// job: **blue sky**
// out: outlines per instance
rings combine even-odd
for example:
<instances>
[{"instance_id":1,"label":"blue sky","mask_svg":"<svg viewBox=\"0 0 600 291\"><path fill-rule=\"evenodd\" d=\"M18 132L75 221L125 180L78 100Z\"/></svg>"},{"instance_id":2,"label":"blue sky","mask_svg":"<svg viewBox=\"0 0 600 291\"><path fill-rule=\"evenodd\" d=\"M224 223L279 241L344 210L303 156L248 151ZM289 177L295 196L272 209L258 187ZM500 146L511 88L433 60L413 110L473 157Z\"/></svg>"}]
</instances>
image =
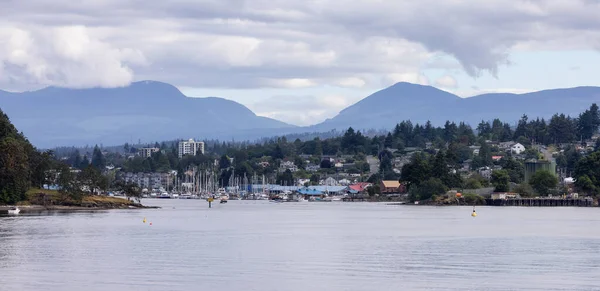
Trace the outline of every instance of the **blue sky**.
<instances>
[{"instance_id":1,"label":"blue sky","mask_svg":"<svg viewBox=\"0 0 600 291\"><path fill-rule=\"evenodd\" d=\"M376 91L400 81L432 85L465 97L487 92L524 92L543 89L597 84L600 43L600 1L578 0L512 0L509 5L505 0L470 1L404 0L325 0L313 1L289 0L198 0L152 1L140 5L138 0L87 1L76 5L66 0L22 0L3 3L0 13L0 89L15 91L32 90L48 86L77 88L126 86L137 80L155 80L173 84L190 97L216 96L238 101L259 114L299 125L313 124L334 116L337 112Z\"/></svg>"}]
</instances>

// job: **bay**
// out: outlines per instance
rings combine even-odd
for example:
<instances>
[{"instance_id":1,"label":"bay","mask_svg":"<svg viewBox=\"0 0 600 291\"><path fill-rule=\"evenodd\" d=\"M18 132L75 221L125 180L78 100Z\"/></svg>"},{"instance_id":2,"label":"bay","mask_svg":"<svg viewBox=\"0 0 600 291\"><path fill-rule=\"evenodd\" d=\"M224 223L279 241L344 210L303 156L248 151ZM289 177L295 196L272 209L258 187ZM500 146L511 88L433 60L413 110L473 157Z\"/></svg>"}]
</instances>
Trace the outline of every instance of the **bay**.
<instances>
[{"instance_id":1,"label":"bay","mask_svg":"<svg viewBox=\"0 0 600 291\"><path fill-rule=\"evenodd\" d=\"M119 210L88 212L27 214L0 217L0 290L256 290L580 290L600 290L600 233L597 229L600 213L598 208L537 208L477 207L477 218L470 217L471 207L392 206L381 203L272 203L264 201L231 201L226 204L214 204L210 210L206 201L190 200L148 199L143 204L161 206L161 209Z\"/></svg>"}]
</instances>

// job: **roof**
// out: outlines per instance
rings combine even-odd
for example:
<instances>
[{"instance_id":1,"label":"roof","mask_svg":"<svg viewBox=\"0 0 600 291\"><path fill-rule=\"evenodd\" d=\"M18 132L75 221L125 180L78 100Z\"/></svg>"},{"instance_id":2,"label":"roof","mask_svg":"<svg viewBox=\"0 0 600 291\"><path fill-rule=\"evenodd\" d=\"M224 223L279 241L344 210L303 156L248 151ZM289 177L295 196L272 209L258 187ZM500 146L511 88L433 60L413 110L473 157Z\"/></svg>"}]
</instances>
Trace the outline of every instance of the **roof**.
<instances>
[{"instance_id":1,"label":"roof","mask_svg":"<svg viewBox=\"0 0 600 291\"><path fill-rule=\"evenodd\" d=\"M367 187L371 185L372 184L364 182L360 182L349 186L350 189L358 192L362 191Z\"/></svg>"},{"instance_id":2,"label":"roof","mask_svg":"<svg viewBox=\"0 0 600 291\"><path fill-rule=\"evenodd\" d=\"M382 182L385 188L399 188L400 186L400 182L395 180L384 180Z\"/></svg>"},{"instance_id":3,"label":"roof","mask_svg":"<svg viewBox=\"0 0 600 291\"><path fill-rule=\"evenodd\" d=\"M303 188L298 190L299 193L305 195L322 195L323 193L324 192L315 189L307 188Z\"/></svg>"}]
</instances>

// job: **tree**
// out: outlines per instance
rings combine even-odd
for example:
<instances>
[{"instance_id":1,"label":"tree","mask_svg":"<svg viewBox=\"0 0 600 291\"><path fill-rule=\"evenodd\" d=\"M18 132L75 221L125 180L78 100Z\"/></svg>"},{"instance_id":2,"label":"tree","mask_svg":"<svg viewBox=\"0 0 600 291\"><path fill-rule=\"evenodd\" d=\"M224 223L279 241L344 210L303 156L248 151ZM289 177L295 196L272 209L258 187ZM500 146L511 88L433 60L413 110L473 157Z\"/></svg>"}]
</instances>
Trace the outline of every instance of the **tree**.
<instances>
[{"instance_id":1,"label":"tree","mask_svg":"<svg viewBox=\"0 0 600 291\"><path fill-rule=\"evenodd\" d=\"M580 114L577 123L577 127L580 138L585 139L590 139L597 132L600 125L600 114L598 106L594 103L589 109Z\"/></svg>"},{"instance_id":2,"label":"tree","mask_svg":"<svg viewBox=\"0 0 600 291\"><path fill-rule=\"evenodd\" d=\"M101 171L105 168L106 164L106 160L101 150L98 146L95 146L93 151L92 160L91 164L97 169L101 170Z\"/></svg>"},{"instance_id":3,"label":"tree","mask_svg":"<svg viewBox=\"0 0 600 291\"><path fill-rule=\"evenodd\" d=\"M424 158L422 154L415 154L411 162L403 167L401 173L401 181L405 182L409 190L413 185L418 186L422 182L427 180L431 175L430 165L429 165L428 161Z\"/></svg>"},{"instance_id":4,"label":"tree","mask_svg":"<svg viewBox=\"0 0 600 291\"><path fill-rule=\"evenodd\" d=\"M57 183L59 188L59 192L63 195L64 199L69 198L75 201L79 201L80 202L83 198L83 194L82 186L76 175L75 175L67 165L61 163L58 167L58 176Z\"/></svg>"},{"instance_id":5,"label":"tree","mask_svg":"<svg viewBox=\"0 0 600 291\"><path fill-rule=\"evenodd\" d=\"M598 188L594 184L588 175L583 175L577 179L576 184L579 190L583 191L584 193L593 194L595 194L594 195L598 193Z\"/></svg>"},{"instance_id":6,"label":"tree","mask_svg":"<svg viewBox=\"0 0 600 291\"><path fill-rule=\"evenodd\" d=\"M514 192L519 194L520 196L525 197L533 197L534 195L534 190L529 183L523 183L518 185L517 185L514 190Z\"/></svg>"},{"instance_id":7,"label":"tree","mask_svg":"<svg viewBox=\"0 0 600 291\"><path fill-rule=\"evenodd\" d=\"M541 195L545 196L549 194L550 189L555 188L558 182L557 177L549 171L545 170L539 170L534 173L530 179L529 183L536 192Z\"/></svg>"},{"instance_id":8,"label":"tree","mask_svg":"<svg viewBox=\"0 0 600 291\"><path fill-rule=\"evenodd\" d=\"M320 164L320 168L325 169L327 169L332 168L332 164L330 160L331 159L323 159Z\"/></svg>"},{"instance_id":9,"label":"tree","mask_svg":"<svg viewBox=\"0 0 600 291\"><path fill-rule=\"evenodd\" d=\"M552 142L557 144L564 143L569 143L576 140L576 125L575 121L571 118L562 114L555 114L551 119L548 128L549 137Z\"/></svg>"},{"instance_id":10,"label":"tree","mask_svg":"<svg viewBox=\"0 0 600 291\"><path fill-rule=\"evenodd\" d=\"M575 167L574 176L576 179L575 185L580 189L584 190L591 193L600 189L600 151L597 151L587 156L582 158L577 162Z\"/></svg>"},{"instance_id":11,"label":"tree","mask_svg":"<svg viewBox=\"0 0 600 291\"><path fill-rule=\"evenodd\" d=\"M142 196L142 190L138 185L134 183L130 183L118 182L115 188L116 188L120 191L122 191L125 196L129 199L132 198L138 203L140 203Z\"/></svg>"},{"instance_id":12,"label":"tree","mask_svg":"<svg viewBox=\"0 0 600 291\"><path fill-rule=\"evenodd\" d=\"M414 188L413 186L409 191L409 199L412 201L427 200L431 198L435 195L441 195L447 192L447 188L441 180L436 178L430 178Z\"/></svg>"},{"instance_id":13,"label":"tree","mask_svg":"<svg viewBox=\"0 0 600 291\"><path fill-rule=\"evenodd\" d=\"M89 194L93 194L100 190L106 190L108 186L108 182L105 176L102 175L98 169L91 165L82 170L78 177L83 187L84 185L88 190Z\"/></svg>"},{"instance_id":14,"label":"tree","mask_svg":"<svg viewBox=\"0 0 600 291\"><path fill-rule=\"evenodd\" d=\"M510 176L509 176L507 171L503 170L497 170L492 172L491 182L492 184L495 188L494 192L508 192L510 187Z\"/></svg>"},{"instance_id":15,"label":"tree","mask_svg":"<svg viewBox=\"0 0 600 291\"><path fill-rule=\"evenodd\" d=\"M22 141L19 140L12 137L6 137L0 140L0 202L12 204L25 199L25 194L31 184L29 177L30 168L28 162L28 157Z\"/></svg>"},{"instance_id":16,"label":"tree","mask_svg":"<svg viewBox=\"0 0 600 291\"><path fill-rule=\"evenodd\" d=\"M286 169L282 174L278 175L277 180L277 184L282 185L291 186L295 185L295 183L293 175L290 169Z\"/></svg>"},{"instance_id":17,"label":"tree","mask_svg":"<svg viewBox=\"0 0 600 291\"><path fill-rule=\"evenodd\" d=\"M231 162L228 156L226 155L222 155L219 160L219 168L222 169L227 169L231 166Z\"/></svg>"}]
</instances>

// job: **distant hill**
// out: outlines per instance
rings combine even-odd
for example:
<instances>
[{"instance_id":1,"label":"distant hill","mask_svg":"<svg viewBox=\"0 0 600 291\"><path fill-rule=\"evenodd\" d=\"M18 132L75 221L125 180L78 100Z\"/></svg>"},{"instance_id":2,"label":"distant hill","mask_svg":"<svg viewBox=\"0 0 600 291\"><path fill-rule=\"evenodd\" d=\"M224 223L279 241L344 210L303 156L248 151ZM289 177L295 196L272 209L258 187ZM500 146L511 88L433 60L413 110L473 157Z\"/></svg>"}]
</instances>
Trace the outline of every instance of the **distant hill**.
<instances>
[{"instance_id":1,"label":"distant hill","mask_svg":"<svg viewBox=\"0 0 600 291\"><path fill-rule=\"evenodd\" d=\"M14 93L0 91L0 108L9 115L16 126L25 133L36 147L50 147L67 145L104 144L120 144L133 140L154 141L184 138L209 136L219 138L231 138L235 136L253 136L271 130L293 128L294 126L272 119L258 116L241 104L226 99L213 97L201 98L188 98L172 85L153 81L140 81L123 88L111 88L71 89L52 87L30 92Z\"/></svg>"},{"instance_id":2,"label":"distant hill","mask_svg":"<svg viewBox=\"0 0 600 291\"><path fill-rule=\"evenodd\" d=\"M524 94L485 94L464 99L434 87L401 82L373 94L341 111L338 115L321 123L307 127L297 127L272 119L258 116L244 106L236 102L216 97L188 98L172 85L153 81L141 81L122 88L69 89L52 87L30 92L16 93L0 91L0 108L9 115L16 126L21 129L34 145L45 148L60 146L78 146L99 144L114 145L137 141L150 142L186 138L251 140L288 134L328 132L332 130L344 130L351 126L357 129L390 129L400 121L410 120L414 123L424 123L429 120L435 125L442 125L446 120L467 122L475 127L480 121L498 118L506 122L515 122L525 113L531 118L541 117L548 118L555 113L563 113L576 116L595 102L600 104L600 87L583 87L548 90Z\"/></svg>"},{"instance_id":3,"label":"distant hill","mask_svg":"<svg viewBox=\"0 0 600 291\"><path fill-rule=\"evenodd\" d=\"M312 126L311 130L322 131L347 128L351 126L358 129L369 128L390 128L402 120L410 120L414 123L424 123L429 120L435 125L441 125L447 120L459 122L464 121L475 127L482 120L490 120L497 118L507 122L516 122L523 114L527 114L529 118L549 118L555 113L564 113L575 117L594 103L600 102L600 87L582 87L548 90L523 94L485 94L467 98L461 98L455 95L430 86L426 86L401 82L375 93L341 111L338 115L319 124Z\"/></svg>"}]
</instances>

